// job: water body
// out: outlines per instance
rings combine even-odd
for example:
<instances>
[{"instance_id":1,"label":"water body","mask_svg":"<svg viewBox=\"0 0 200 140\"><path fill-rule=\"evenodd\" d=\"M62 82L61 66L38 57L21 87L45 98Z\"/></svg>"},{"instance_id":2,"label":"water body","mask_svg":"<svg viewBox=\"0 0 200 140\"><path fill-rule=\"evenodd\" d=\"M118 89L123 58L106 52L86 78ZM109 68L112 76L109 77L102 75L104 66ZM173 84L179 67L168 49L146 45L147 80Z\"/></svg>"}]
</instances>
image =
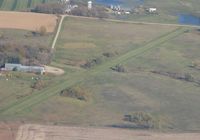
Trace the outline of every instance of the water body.
<instances>
[{"instance_id":1,"label":"water body","mask_svg":"<svg viewBox=\"0 0 200 140\"><path fill-rule=\"evenodd\" d=\"M139 5L143 5L145 0L136 0L136 4Z\"/></svg>"},{"instance_id":2,"label":"water body","mask_svg":"<svg viewBox=\"0 0 200 140\"><path fill-rule=\"evenodd\" d=\"M119 5L123 4L123 1L119 0L96 0L96 2L101 4L109 6L110 5Z\"/></svg>"},{"instance_id":3,"label":"water body","mask_svg":"<svg viewBox=\"0 0 200 140\"><path fill-rule=\"evenodd\" d=\"M195 15L185 14L179 14L179 23L182 24L195 25L199 25L200 27L200 17L194 16Z\"/></svg>"},{"instance_id":4,"label":"water body","mask_svg":"<svg viewBox=\"0 0 200 140\"><path fill-rule=\"evenodd\" d=\"M125 0L95 0L97 3L102 4L107 6L114 5L126 5L126 4ZM135 5L142 5L143 4L145 0L132 0L132 3Z\"/></svg>"}]
</instances>

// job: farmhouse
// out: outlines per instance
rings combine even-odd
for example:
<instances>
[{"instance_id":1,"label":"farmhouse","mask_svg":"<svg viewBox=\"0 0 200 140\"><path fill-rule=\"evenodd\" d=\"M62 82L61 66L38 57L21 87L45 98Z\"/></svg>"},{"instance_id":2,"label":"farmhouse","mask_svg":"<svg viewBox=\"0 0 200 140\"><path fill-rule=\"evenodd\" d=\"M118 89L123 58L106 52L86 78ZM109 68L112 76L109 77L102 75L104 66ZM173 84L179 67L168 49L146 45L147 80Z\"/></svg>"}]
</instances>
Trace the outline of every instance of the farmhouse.
<instances>
[{"instance_id":1,"label":"farmhouse","mask_svg":"<svg viewBox=\"0 0 200 140\"><path fill-rule=\"evenodd\" d=\"M41 75L45 73L45 71L44 67L36 66L26 66L19 64L6 63L4 68L1 70L8 71L13 71L28 72L37 73L41 74Z\"/></svg>"},{"instance_id":2,"label":"farmhouse","mask_svg":"<svg viewBox=\"0 0 200 140\"><path fill-rule=\"evenodd\" d=\"M154 13L157 12L157 8L149 8L146 10L150 13Z\"/></svg>"}]
</instances>

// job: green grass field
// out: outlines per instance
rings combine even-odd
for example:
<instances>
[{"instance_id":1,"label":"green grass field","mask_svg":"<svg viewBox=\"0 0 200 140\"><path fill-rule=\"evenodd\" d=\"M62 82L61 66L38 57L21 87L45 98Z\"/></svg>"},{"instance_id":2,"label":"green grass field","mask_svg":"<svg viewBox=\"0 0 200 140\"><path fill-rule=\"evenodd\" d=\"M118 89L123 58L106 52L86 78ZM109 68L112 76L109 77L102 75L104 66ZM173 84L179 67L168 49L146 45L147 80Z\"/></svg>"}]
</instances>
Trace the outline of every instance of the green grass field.
<instances>
[{"instance_id":1,"label":"green grass field","mask_svg":"<svg viewBox=\"0 0 200 140\"><path fill-rule=\"evenodd\" d=\"M20 11L25 10L28 8L30 8L36 6L38 4L51 2L55 2L55 0L0 0L0 10L16 11Z\"/></svg>"},{"instance_id":2,"label":"green grass field","mask_svg":"<svg viewBox=\"0 0 200 140\"><path fill-rule=\"evenodd\" d=\"M123 115L135 112L146 112L152 114L163 126L160 130L178 130L185 131L200 130L199 115L200 113L198 109L200 98L199 99L200 88L196 83L172 78L168 76L152 73L153 70L182 74L189 73L197 79L200 79L199 70L189 67L194 61L198 61L200 56L198 54L200 42L198 38L200 34L198 30L190 28L155 25L133 24L109 22L102 20L97 20L66 17L56 47L54 59L51 65L62 68L67 72L62 76L55 77L43 76L47 81L51 81L48 86L39 91L37 89L31 94L16 100L16 94L20 89L23 96L30 92L31 79L32 75L27 75L23 78L19 77L6 82L1 78L0 85L4 85L1 91L0 118L2 120L48 122L60 124L85 125L99 126L118 125L126 124L123 120ZM86 102L71 98L59 96L61 90L78 85L90 90L90 100ZM101 62L89 69L85 69L80 66L86 62L96 58L100 58ZM123 64L127 70L126 74L112 71L110 68L118 64ZM102 55L105 53L113 53L113 57L106 57ZM13 88L5 88L10 86L11 81Z\"/></svg>"}]
</instances>

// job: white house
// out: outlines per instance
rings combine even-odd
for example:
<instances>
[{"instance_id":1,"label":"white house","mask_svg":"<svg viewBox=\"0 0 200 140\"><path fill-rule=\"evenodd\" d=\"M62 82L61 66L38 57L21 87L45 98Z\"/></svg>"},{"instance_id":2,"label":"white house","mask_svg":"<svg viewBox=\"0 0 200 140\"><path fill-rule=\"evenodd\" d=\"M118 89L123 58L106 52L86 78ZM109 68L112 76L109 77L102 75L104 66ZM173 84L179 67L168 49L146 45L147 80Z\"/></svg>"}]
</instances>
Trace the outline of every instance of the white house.
<instances>
[{"instance_id":1,"label":"white house","mask_svg":"<svg viewBox=\"0 0 200 140\"><path fill-rule=\"evenodd\" d=\"M149 7L148 12L153 13L155 13L157 10L157 8L150 8Z\"/></svg>"}]
</instances>

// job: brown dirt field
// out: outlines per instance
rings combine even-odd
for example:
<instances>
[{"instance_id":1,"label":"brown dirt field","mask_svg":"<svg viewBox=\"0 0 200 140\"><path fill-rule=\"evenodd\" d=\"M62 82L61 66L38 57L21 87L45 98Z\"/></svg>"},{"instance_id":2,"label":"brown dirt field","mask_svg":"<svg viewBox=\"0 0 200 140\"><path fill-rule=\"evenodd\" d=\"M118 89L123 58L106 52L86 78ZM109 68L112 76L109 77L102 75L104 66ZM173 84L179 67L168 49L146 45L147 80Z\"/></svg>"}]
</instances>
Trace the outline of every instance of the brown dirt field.
<instances>
[{"instance_id":1,"label":"brown dirt field","mask_svg":"<svg viewBox=\"0 0 200 140\"><path fill-rule=\"evenodd\" d=\"M17 134L16 140L134 140L185 140L199 140L200 138L200 133L159 133L147 131L136 131L123 129L107 128L90 128L84 127L86 128L78 127L73 127L53 126L34 125L28 124L30 125L22 125L19 129L19 130Z\"/></svg>"},{"instance_id":2,"label":"brown dirt field","mask_svg":"<svg viewBox=\"0 0 200 140\"><path fill-rule=\"evenodd\" d=\"M9 124L1 122L0 123L0 140L15 140L17 132L18 132L18 127L20 126L19 123L13 123L11 124L7 123Z\"/></svg>"},{"instance_id":3,"label":"brown dirt field","mask_svg":"<svg viewBox=\"0 0 200 140\"><path fill-rule=\"evenodd\" d=\"M47 32L53 32L56 26L57 22L57 16L53 15L45 14L34 13L26 12L14 12L0 11L0 28L17 29L21 29L34 31L39 30L39 29L41 26L45 26L47 30Z\"/></svg>"}]
</instances>

